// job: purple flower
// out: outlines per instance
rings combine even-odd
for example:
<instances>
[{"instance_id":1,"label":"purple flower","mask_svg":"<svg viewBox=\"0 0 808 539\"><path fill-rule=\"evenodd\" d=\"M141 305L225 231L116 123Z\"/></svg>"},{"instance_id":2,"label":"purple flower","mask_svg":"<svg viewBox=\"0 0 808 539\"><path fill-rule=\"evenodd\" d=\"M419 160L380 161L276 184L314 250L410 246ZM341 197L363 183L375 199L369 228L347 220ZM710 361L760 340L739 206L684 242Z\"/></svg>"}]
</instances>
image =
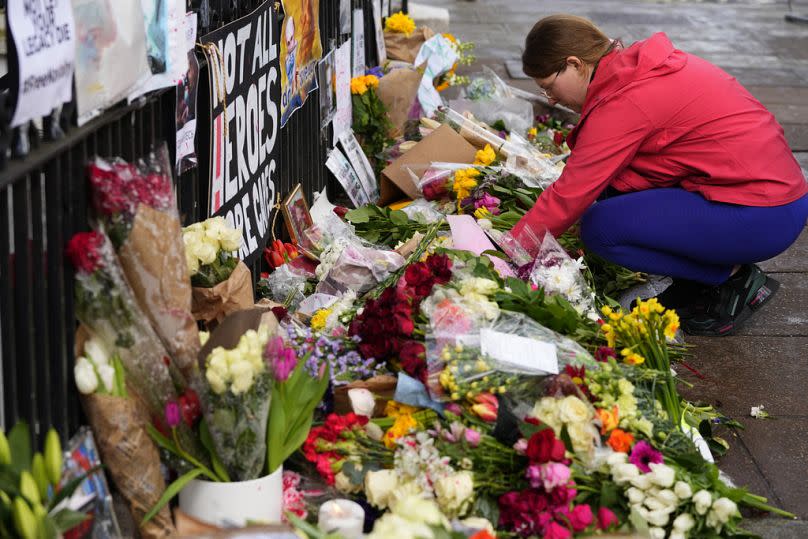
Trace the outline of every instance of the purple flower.
<instances>
[{"instance_id":1,"label":"purple flower","mask_svg":"<svg viewBox=\"0 0 808 539\"><path fill-rule=\"evenodd\" d=\"M171 400L166 403L165 408L165 419L167 424L171 429L176 428L180 424L181 420L181 413L179 405L176 401Z\"/></svg>"},{"instance_id":2,"label":"purple flower","mask_svg":"<svg viewBox=\"0 0 808 539\"><path fill-rule=\"evenodd\" d=\"M499 215L500 211L498 207L501 201L500 199L491 195L487 193L483 193L485 194L480 198L475 201L474 204L475 209L482 207L484 207L490 212L494 215Z\"/></svg>"},{"instance_id":3,"label":"purple flower","mask_svg":"<svg viewBox=\"0 0 808 539\"><path fill-rule=\"evenodd\" d=\"M284 382L288 379L291 373L295 368L297 364L297 356L293 348L286 348L282 337L279 336L269 340L266 346L264 355L268 366L273 376L277 381Z\"/></svg>"},{"instance_id":4,"label":"purple flower","mask_svg":"<svg viewBox=\"0 0 808 539\"><path fill-rule=\"evenodd\" d=\"M481 434L477 431L473 429L469 428L465 430L464 434L466 442L473 448L476 448L479 444L481 440Z\"/></svg>"},{"instance_id":5,"label":"purple flower","mask_svg":"<svg viewBox=\"0 0 808 539\"><path fill-rule=\"evenodd\" d=\"M650 466L651 463L656 463L658 464L663 462L663 457L662 453L656 450L646 441L639 441L633 448L629 457L629 462L637 466L643 473L647 473L651 471Z\"/></svg>"},{"instance_id":6,"label":"purple flower","mask_svg":"<svg viewBox=\"0 0 808 539\"><path fill-rule=\"evenodd\" d=\"M383 69L379 66L377 66L370 68L366 69L366 75L372 75L377 77L378 78L382 78L384 75Z\"/></svg>"}]
</instances>

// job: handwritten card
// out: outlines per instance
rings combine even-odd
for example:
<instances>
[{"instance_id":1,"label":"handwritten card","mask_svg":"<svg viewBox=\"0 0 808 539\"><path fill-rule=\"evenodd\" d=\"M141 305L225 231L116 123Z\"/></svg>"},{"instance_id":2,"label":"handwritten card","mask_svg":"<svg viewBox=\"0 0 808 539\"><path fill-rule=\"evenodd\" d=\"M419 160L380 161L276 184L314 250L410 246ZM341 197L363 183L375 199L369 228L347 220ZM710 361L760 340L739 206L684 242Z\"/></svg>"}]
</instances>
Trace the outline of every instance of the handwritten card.
<instances>
[{"instance_id":1,"label":"handwritten card","mask_svg":"<svg viewBox=\"0 0 808 539\"><path fill-rule=\"evenodd\" d=\"M480 330L480 344L481 352L506 366L512 366L518 371L539 374L558 374L559 370L556 348L555 344L515 335L500 332L486 328Z\"/></svg>"}]
</instances>

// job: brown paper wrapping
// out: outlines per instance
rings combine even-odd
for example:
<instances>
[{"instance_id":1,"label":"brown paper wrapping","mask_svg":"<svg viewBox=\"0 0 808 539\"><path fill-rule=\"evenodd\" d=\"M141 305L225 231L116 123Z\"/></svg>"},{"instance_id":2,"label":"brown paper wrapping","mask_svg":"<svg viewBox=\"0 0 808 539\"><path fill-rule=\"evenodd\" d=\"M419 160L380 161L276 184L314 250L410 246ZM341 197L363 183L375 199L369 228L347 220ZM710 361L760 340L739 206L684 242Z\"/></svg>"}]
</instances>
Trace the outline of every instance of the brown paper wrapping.
<instances>
[{"instance_id":1,"label":"brown paper wrapping","mask_svg":"<svg viewBox=\"0 0 808 539\"><path fill-rule=\"evenodd\" d=\"M334 409L336 414L344 414L352 411L348 391L352 389L361 388L367 389L373 393L376 397L374 412L374 416L383 416L387 401L393 400L397 383L397 378L389 375L379 375L366 380L356 381L346 385L334 387Z\"/></svg>"},{"instance_id":2,"label":"brown paper wrapping","mask_svg":"<svg viewBox=\"0 0 808 539\"><path fill-rule=\"evenodd\" d=\"M200 345L197 326L191 314L191 286L186 263L181 227L176 213L163 212L145 205L140 205L137 212L130 234L118 253L122 268L140 306L147 314L153 327L187 380L191 380L196 356Z\"/></svg>"},{"instance_id":3,"label":"brown paper wrapping","mask_svg":"<svg viewBox=\"0 0 808 539\"><path fill-rule=\"evenodd\" d=\"M203 321L209 327L219 323L230 313L252 307L254 301L252 285L252 277L250 271L243 262L239 261L229 278L211 288L192 287L192 312L194 319Z\"/></svg>"},{"instance_id":4,"label":"brown paper wrapping","mask_svg":"<svg viewBox=\"0 0 808 539\"><path fill-rule=\"evenodd\" d=\"M413 64L420 49L424 42L436 34L428 27L420 27L409 35L397 32L385 31L384 36L385 46L388 59L404 61Z\"/></svg>"},{"instance_id":5,"label":"brown paper wrapping","mask_svg":"<svg viewBox=\"0 0 808 539\"><path fill-rule=\"evenodd\" d=\"M402 68L393 70L379 80L379 86L376 93L387 109L387 113L392 125L390 132L391 138L397 138L402 134L412 106L416 98L422 75L415 69Z\"/></svg>"},{"instance_id":6,"label":"brown paper wrapping","mask_svg":"<svg viewBox=\"0 0 808 539\"><path fill-rule=\"evenodd\" d=\"M135 524L139 526L140 536L145 539L170 537L176 533L167 505L147 523L140 527L143 517L159 500L166 488L161 471L159 452L145 429L149 419L144 405L132 390L128 387L129 398L93 394L80 396L83 408L93 431L103 463L110 475L115 486L127 502ZM75 337L76 358L80 356L85 342L91 335L85 326L80 326Z\"/></svg>"}]
</instances>

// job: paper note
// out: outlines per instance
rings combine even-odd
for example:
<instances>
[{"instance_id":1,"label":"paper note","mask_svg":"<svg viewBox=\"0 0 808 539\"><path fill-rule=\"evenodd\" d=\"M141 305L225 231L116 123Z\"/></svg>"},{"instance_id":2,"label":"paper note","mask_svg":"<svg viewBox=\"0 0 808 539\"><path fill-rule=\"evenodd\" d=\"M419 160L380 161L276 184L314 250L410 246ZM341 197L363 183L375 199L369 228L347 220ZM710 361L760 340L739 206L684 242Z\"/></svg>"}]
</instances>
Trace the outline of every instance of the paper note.
<instances>
[{"instance_id":1,"label":"paper note","mask_svg":"<svg viewBox=\"0 0 808 539\"><path fill-rule=\"evenodd\" d=\"M555 344L484 328L480 332L480 342L481 352L506 366L512 366L518 371L539 374L558 374L559 370L556 348Z\"/></svg>"},{"instance_id":2,"label":"paper note","mask_svg":"<svg viewBox=\"0 0 808 539\"><path fill-rule=\"evenodd\" d=\"M471 215L448 215L447 220L450 226L454 247L456 249L469 251L477 255L481 255L484 251L496 249L495 247ZM513 271L504 260L494 256L489 256L489 258L500 275L504 277L508 276L516 277Z\"/></svg>"}]
</instances>

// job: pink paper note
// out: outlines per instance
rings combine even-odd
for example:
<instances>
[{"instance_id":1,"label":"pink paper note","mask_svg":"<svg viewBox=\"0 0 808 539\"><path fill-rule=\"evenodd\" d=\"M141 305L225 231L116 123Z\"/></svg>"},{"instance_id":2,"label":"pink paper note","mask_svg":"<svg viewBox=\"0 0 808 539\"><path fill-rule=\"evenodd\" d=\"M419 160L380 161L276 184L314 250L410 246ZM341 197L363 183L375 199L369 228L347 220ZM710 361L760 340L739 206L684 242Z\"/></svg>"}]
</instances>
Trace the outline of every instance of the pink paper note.
<instances>
[{"instance_id":1,"label":"pink paper note","mask_svg":"<svg viewBox=\"0 0 808 539\"><path fill-rule=\"evenodd\" d=\"M449 224L455 249L469 251L477 255L481 255L485 250L495 250L494 246L485 233L479 226L474 218L469 215L448 215L447 220ZM516 277L516 275L505 261L497 257L487 255L492 262L495 268L502 277Z\"/></svg>"}]
</instances>

